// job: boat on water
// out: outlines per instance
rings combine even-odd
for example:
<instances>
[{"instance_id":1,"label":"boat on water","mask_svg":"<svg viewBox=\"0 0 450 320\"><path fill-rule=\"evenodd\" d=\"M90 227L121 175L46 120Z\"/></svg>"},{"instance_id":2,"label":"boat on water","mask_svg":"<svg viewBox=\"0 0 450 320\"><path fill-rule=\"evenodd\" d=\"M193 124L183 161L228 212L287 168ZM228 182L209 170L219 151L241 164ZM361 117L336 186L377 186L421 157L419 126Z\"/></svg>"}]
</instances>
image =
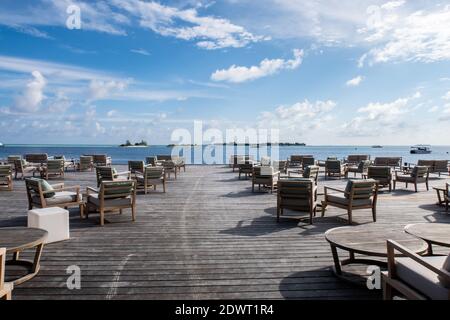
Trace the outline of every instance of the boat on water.
<instances>
[{"instance_id":1,"label":"boat on water","mask_svg":"<svg viewBox=\"0 0 450 320\"><path fill-rule=\"evenodd\" d=\"M379 145L373 145L372 148L383 148L383 146Z\"/></svg>"},{"instance_id":2,"label":"boat on water","mask_svg":"<svg viewBox=\"0 0 450 320\"><path fill-rule=\"evenodd\" d=\"M0 142L0 148L5 146L4 145L4 144Z\"/></svg>"},{"instance_id":3,"label":"boat on water","mask_svg":"<svg viewBox=\"0 0 450 320\"><path fill-rule=\"evenodd\" d=\"M412 154L428 154L432 153L431 146L427 145L415 145L417 146L412 146L410 152Z\"/></svg>"}]
</instances>

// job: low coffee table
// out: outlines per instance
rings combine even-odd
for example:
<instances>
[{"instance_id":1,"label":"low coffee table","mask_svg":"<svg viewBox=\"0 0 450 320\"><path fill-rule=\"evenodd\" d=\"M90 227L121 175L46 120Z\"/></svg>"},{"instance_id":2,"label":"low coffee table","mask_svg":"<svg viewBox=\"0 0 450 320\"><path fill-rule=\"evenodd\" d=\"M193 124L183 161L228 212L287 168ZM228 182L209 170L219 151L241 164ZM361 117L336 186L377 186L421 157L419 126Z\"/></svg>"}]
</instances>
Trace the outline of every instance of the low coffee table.
<instances>
[{"instance_id":1,"label":"low coffee table","mask_svg":"<svg viewBox=\"0 0 450 320\"><path fill-rule=\"evenodd\" d=\"M40 260L45 240L47 239L48 232L42 229L21 227L15 227L11 228L0 228L0 247L6 248L6 254L13 254L12 260L6 261L6 269L10 266L19 266L27 269L27 273L24 275L18 278L10 280L16 285L18 285L33 278L38 272L40 268ZM35 248L35 253L33 261L20 259L20 253L27 249L32 249Z\"/></svg>"},{"instance_id":2,"label":"low coffee table","mask_svg":"<svg viewBox=\"0 0 450 320\"><path fill-rule=\"evenodd\" d=\"M432 244L446 247L450 247L450 224L440 223L420 223L418 224L410 224L405 227L405 232L423 240L428 244L427 254L433 255L433 251Z\"/></svg>"},{"instance_id":3,"label":"low coffee table","mask_svg":"<svg viewBox=\"0 0 450 320\"><path fill-rule=\"evenodd\" d=\"M333 270L336 275L343 278L343 266L352 264L375 265L383 268L387 268L387 261L380 259L376 260L370 257L387 258L387 240L391 239L408 248L418 254L421 254L427 251L427 244L420 239L404 232L401 228L391 228L388 226L382 226L374 224L359 226L340 227L329 230L325 233L325 239L329 242L333 256L334 264ZM349 259L340 260L337 248L349 253ZM356 258L355 253L369 257L370 258Z\"/></svg>"}]
</instances>

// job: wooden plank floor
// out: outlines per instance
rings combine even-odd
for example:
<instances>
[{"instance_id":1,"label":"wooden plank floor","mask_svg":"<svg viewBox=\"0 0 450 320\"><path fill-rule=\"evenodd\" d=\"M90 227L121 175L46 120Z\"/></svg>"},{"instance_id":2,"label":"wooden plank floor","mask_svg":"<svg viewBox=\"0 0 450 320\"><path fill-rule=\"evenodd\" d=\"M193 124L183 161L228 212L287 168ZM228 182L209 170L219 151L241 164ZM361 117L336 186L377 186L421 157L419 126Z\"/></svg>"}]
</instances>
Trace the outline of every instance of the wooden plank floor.
<instances>
[{"instance_id":1,"label":"wooden plank floor","mask_svg":"<svg viewBox=\"0 0 450 320\"><path fill-rule=\"evenodd\" d=\"M93 215L87 220L80 221L77 208L71 210L71 240L48 245L44 249L39 276L15 288L13 299L248 299L380 299L380 291L370 291L338 279L329 271L333 260L323 233L330 228L346 225L346 213L340 209L330 208L325 218L317 218L312 226L295 219L283 219L278 225L275 218L276 195L267 193L251 193L251 181L237 180L237 174L222 166L189 166L186 173L169 182L166 194L159 192L138 196L137 222L131 223L129 214L108 216L109 224L99 227L97 215ZM446 215L444 210L434 205L436 198L434 191L415 193L405 190L380 194L377 226L403 228L407 223L422 222L450 222L450 215ZM16 181L14 192L0 192L0 227L13 226L26 226L27 201L23 181ZM68 172L65 181L67 185L95 186L95 172L76 173ZM81 290L68 290L66 268L74 264L81 268ZM354 224L371 223L371 211L355 211ZM320 189L325 185L344 187L345 181L320 179ZM448 178L432 179L431 185L443 186Z\"/></svg>"}]
</instances>

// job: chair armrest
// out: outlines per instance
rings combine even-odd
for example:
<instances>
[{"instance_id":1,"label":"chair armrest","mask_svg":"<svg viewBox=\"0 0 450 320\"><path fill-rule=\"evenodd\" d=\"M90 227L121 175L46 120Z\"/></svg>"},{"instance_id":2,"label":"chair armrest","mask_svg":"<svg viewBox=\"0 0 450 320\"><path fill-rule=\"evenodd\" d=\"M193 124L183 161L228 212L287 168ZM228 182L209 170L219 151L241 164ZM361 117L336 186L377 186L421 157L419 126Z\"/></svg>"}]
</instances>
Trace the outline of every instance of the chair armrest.
<instances>
[{"instance_id":1,"label":"chair armrest","mask_svg":"<svg viewBox=\"0 0 450 320\"><path fill-rule=\"evenodd\" d=\"M387 245L388 261L395 261L395 251L402 253L406 257L411 259L433 272L442 277L447 277L450 281L450 272L443 270L437 268L430 264L417 254L411 251L407 248L392 240L387 239ZM389 269L390 271L392 266L391 265Z\"/></svg>"},{"instance_id":2,"label":"chair armrest","mask_svg":"<svg viewBox=\"0 0 450 320\"><path fill-rule=\"evenodd\" d=\"M54 184L50 186L54 189L59 189L57 190L62 189L64 188L64 183L57 183L59 184Z\"/></svg>"},{"instance_id":3,"label":"chair armrest","mask_svg":"<svg viewBox=\"0 0 450 320\"><path fill-rule=\"evenodd\" d=\"M326 189L325 194L327 190L329 190L341 193L347 194L349 193L344 190L341 190L325 186L324 189L325 191Z\"/></svg>"},{"instance_id":4,"label":"chair armrest","mask_svg":"<svg viewBox=\"0 0 450 320\"><path fill-rule=\"evenodd\" d=\"M114 174L116 175L131 175L131 171L126 171L122 172L118 172Z\"/></svg>"},{"instance_id":5,"label":"chair armrest","mask_svg":"<svg viewBox=\"0 0 450 320\"><path fill-rule=\"evenodd\" d=\"M78 194L80 187L79 185L76 186L71 186L65 187L58 189L58 191L61 190L76 190Z\"/></svg>"},{"instance_id":6,"label":"chair armrest","mask_svg":"<svg viewBox=\"0 0 450 320\"><path fill-rule=\"evenodd\" d=\"M87 187L86 189L86 193L88 197L90 194L90 192L97 193L98 195L99 191L96 189L91 187Z\"/></svg>"}]
</instances>

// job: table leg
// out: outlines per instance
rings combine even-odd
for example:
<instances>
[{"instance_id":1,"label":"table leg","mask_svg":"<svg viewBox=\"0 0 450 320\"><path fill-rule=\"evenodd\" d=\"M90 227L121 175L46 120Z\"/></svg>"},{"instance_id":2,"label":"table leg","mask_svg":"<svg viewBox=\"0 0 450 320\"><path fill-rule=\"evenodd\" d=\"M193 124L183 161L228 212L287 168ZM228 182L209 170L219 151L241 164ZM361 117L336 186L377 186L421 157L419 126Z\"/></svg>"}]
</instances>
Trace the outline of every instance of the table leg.
<instances>
[{"instance_id":1,"label":"table leg","mask_svg":"<svg viewBox=\"0 0 450 320\"><path fill-rule=\"evenodd\" d=\"M337 251L337 249L334 245L330 244L331 249L334 262L335 267L335 271L337 275L341 275L342 273L341 265Z\"/></svg>"},{"instance_id":2,"label":"table leg","mask_svg":"<svg viewBox=\"0 0 450 320\"><path fill-rule=\"evenodd\" d=\"M428 247L427 250L427 254L428 256L432 256L433 255L433 251L432 244L433 243L427 242Z\"/></svg>"},{"instance_id":3,"label":"table leg","mask_svg":"<svg viewBox=\"0 0 450 320\"><path fill-rule=\"evenodd\" d=\"M18 285L23 283L33 278L37 274L40 269L40 260L42 253L44 244L42 243L37 245L33 261L23 260L19 259L20 251L14 252L12 260L6 261L6 265L11 265L24 267L29 271L26 275L17 279L13 280L12 281L14 285Z\"/></svg>"}]
</instances>

